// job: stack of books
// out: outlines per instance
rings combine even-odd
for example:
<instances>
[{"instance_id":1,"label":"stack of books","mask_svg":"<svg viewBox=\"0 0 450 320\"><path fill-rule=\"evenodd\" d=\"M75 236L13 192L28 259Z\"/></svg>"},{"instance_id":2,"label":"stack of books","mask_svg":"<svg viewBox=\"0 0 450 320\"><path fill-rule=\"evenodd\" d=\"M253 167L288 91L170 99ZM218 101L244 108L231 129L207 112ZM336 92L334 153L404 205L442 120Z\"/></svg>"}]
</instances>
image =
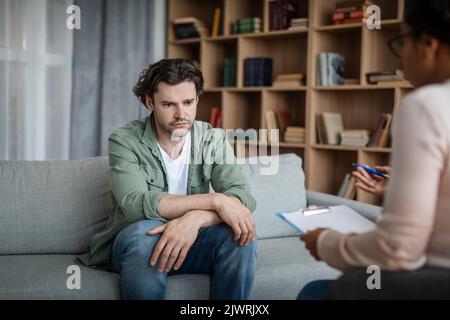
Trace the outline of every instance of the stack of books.
<instances>
[{"instance_id":1,"label":"stack of books","mask_svg":"<svg viewBox=\"0 0 450 320\"><path fill-rule=\"evenodd\" d=\"M244 86L248 87L261 86L272 86L272 73L273 59L269 57L257 57L255 58L246 58L244 61Z\"/></svg>"},{"instance_id":2,"label":"stack of books","mask_svg":"<svg viewBox=\"0 0 450 320\"><path fill-rule=\"evenodd\" d=\"M355 198L356 194L356 190L355 183L356 181L354 177L349 173L348 172L345 176L343 181L340 187L337 196L353 200Z\"/></svg>"},{"instance_id":3,"label":"stack of books","mask_svg":"<svg viewBox=\"0 0 450 320\"><path fill-rule=\"evenodd\" d=\"M296 18L291 20L288 30L293 30L300 31L307 30L308 28L308 19L306 18Z\"/></svg>"},{"instance_id":4,"label":"stack of books","mask_svg":"<svg viewBox=\"0 0 450 320\"><path fill-rule=\"evenodd\" d=\"M390 139L390 130L392 122L392 114L387 113L383 113L381 116L380 120L377 127L372 133L369 143L368 142L368 147L380 148L384 148L389 146Z\"/></svg>"},{"instance_id":5,"label":"stack of books","mask_svg":"<svg viewBox=\"0 0 450 320\"><path fill-rule=\"evenodd\" d=\"M349 1L343 1L337 2L334 10L332 16L332 20L334 24L339 24L360 23L365 21L368 16L367 11L367 7L375 3L371 0L351 0Z\"/></svg>"},{"instance_id":6,"label":"stack of books","mask_svg":"<svg viewBox=\"0 0 450 320\"><path fill-rule=\"evenodd\" d=\"M222 113L221 108L217 107L213 107L211 110L210 119L210 121L209 121L213 128L222 128Z\"/></svg>"},{"instance_id":7,"label":"stack of books","mask_svg":"<svg viewBox=\"0 0 450 320\"><path fill-rule=\"evenodd\" d=\"M283 88L293 88L305 85L305 75L301 73L296 73L292 74L279 74L274 81L273 84L274 87Z\"/></svg>"},{"instance_id":8,"label":"stack of books","mask_svg":"<svg viewBox=\"0 0 450 320\"><path fill-rule=\"evenodd\" d=\"M292 19L298 18L299 6L298 1L290 0L269 0L269 30L284 30L290 28Z\"/></svg>"},{"instance_id":9,"label":"stack of books","mask_svg":"<svg viewBox=\"0 0 450 320\"><path fill-rule=\"evenodd\" d=\"M305 142L305 128L303 127L292 126L288 126L285 131L283 136L283 140L286 142L293 143L304 144Z\"/></svg>"},{"instance_id":10,"label":"stack of books","mask_svg":"<svg viewBox=\"0 0 450 320\"><path fill-rule=\"evenodd\" d=\"M324 112L316 115L316 123L317 135L319 144L334 145L339 145L340 141L340 136L344 129L343 124L342 115L339 113L328 112Z\"/></svg>"},{"instance_id":11,"label":"stack of books","mask_svg":"<svg viewBox=\"0 0 450 320\"><path fill-rule=\"evenodd\" d=\"M223 86L226 87L235 87L236 85L236 59L234 58L225 58L224 61L224 81Z\"/></svg>"},{"instance_id":12,"label":"stack of books","mask_svg":"<svg viewBox=\"0 0 450 320\"><path fill-rule=\"evenodd\" d=\"M188 39L193 38L206 37L208 33L207 29L202 21L194 17L185 17L181 18L173 19L172 23L174 28L175 35L177 40Z\"/></svg>"},{"instance_id":13,"label":"stack of books","mask_svg":"<svg viewBox=\"0 0 450 320\"><path fill-rule=\"evenodd\" d=\"M261 19L257 17L250 17L252 18L247 18L236 20L236 21L233 25L233 33L235 34L252 33L256 33L261 31Z\"/></svg>"},{"instance_id":14,"label":"stack of books","mask_svg":"<svg viewBox=\"0 0 450 320\"><path fill-rule=\"evenodd\" d=\"M367 146L370 138L370 132L369 130L361 129L360 130L356 129L351 129L353 130L343 130L341 134L341 145L354 146L358 146L363 147Z\"/></svg>"},{"instance_id":15,"label":"stack of books","mask_svg":"<svg viewBox=\"0 0 450 320\"><path fill-rule=\"evenodd\" d=\"M366 78L368 83L371 84L390 83L394 82L395 83L401 83L408 84L410 83L406 80L405 79L404 74L402 70L385 70L381 71L373 72L366 73Z\"/></svg>"},{"instance_id":16,"label":"stack of books","mask_svg":"<svg viewBox=\"0 0 450 320\"><path fill-rule=\"evenodd\" d=\"M345 70L345 57L343 54L331 52L323 52L318 54L317 58L316 69L316 84L319 86L326 86L343 85L345 82L344 74Z\"/></svg>"}]
</instances>

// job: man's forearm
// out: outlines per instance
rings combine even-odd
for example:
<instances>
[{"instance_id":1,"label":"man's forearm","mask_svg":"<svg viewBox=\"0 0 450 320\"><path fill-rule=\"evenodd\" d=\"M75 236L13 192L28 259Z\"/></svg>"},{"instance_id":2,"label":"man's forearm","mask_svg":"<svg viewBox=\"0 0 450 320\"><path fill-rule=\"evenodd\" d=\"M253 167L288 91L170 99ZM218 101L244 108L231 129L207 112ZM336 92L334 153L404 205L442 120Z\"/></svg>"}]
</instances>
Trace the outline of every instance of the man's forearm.
<instances>
[{"instance_id":1,"label":"man's forearm","mask_svg":"<svg viewBox=\"0 0 450 320\"><path fill-rule=\"evenodd\" d=\"M208 194L201 194L181 196L177 195L166 195L161 198L159 205L159 214L164 218L170 220L177 218L185 214L186 212L194 210L217 211L221 195L216 193L210 193Z\"/></svg>"},{"instance_id":2,"label":"man's forearm","mask_svg":"<svg viewBox=\"0 0 450 320\"><path fill-rule=\"evenodd\" d=\"M203 210L193 210L186 213L190 215L195 215L195 218L198 222L200 227L208 227L223 222L223 221L220 217L215 211Z\"/></svg>"}]
</instances>

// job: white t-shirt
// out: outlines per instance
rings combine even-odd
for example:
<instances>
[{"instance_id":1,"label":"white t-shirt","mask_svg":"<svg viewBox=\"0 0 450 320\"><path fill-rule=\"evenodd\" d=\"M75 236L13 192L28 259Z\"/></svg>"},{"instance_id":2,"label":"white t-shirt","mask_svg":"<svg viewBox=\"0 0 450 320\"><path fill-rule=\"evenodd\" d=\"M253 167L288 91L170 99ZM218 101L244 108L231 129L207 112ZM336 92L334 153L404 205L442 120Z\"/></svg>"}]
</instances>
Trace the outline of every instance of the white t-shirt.
<instances>
[{"instance_id":1,"label":"white t-shirt","mask_svg":"<svg viewBox=\"0 0 450 320\"><path fill-rule=\"evenodd\" d=\"M178 158L172 159L161 147L158 142L159 149L162 156L167 173L168 191L169 194L178 195L187 195L187 181L189 164L190 160L191 142L191 136L190 131L186 136L186 137L181 153Z\"/></svg>"}]
</instances>

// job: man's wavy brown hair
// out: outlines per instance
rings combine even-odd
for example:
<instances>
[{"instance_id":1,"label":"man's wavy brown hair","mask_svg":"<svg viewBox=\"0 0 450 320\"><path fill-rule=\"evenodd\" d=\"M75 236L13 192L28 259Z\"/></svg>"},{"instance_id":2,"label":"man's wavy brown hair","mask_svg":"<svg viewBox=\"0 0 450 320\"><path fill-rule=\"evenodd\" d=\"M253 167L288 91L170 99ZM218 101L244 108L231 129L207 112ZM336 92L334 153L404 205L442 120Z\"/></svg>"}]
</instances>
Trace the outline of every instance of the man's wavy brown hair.
<instances>
[{"instance_id":1,"label":"man's wavy brown hair","mask_svg":"<svg viewBox=\"0 0 450 320\"><path fill-rule=\"evenodd\" d=\"M153 98L156 91L160 82L164 82L170 85L176 85L185 81L192 81L195 85L197 96L200 96L203 90L204 81L202 73L191 60L184 59L163 59L150 65L147 69L143 70L139 76L139 79L133 90L134 95L146 106L146 96Z\"/></svg>"}]
</instances>

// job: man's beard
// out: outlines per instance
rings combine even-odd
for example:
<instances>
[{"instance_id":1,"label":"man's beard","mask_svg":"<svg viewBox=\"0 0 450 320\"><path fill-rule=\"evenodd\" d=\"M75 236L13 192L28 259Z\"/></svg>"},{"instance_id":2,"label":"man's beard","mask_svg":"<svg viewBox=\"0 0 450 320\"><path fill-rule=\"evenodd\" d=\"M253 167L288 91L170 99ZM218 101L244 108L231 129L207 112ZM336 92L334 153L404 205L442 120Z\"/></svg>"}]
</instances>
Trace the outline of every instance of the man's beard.
<instances>
[{"instance_id":1,"label":"man's beard","mask_svg":"<svg viewBox=\"0 0 450 320\"><path fill-rule=\"evenodd\" d=\"M178 141L189 133L191 129L192 125L192 121L184 118L178 119L167 124L161 123L158 119L155 113L155 119L160 128L171 138L171 141ZM184 124L187 126L180 128L173 128L172 126L176 125L179 124Z\"/></svg>"}]
</instances>

